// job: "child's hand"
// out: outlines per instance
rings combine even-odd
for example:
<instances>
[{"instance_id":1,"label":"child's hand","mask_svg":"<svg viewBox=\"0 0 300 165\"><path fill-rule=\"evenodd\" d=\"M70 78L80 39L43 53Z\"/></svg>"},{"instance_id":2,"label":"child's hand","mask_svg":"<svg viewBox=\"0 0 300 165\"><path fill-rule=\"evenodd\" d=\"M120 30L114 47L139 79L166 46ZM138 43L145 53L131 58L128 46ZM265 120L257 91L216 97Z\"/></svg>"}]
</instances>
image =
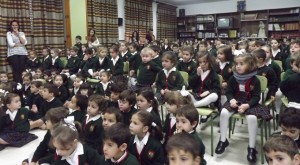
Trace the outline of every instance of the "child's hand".
<instances>
[{"instance_id":1,"label":"child's hand","mask_svg":"<svg viewBox=\"0 0 300 165\"><path fill-rule=\"evenodd\" d=\"M110 100L109 96L105 96L104 99L106 100Z\"/></svg>"},{"instance_id":2,"label":"child's hand","mask_svg":"<svg viewBox=\"0 0 300 165\"><path fill-rule=\"evenodd\" d=\"M134 70L130 70L129 75L131 77L133 77L135 72Z\"/></svg>"},{"instance_id":3,"label":"child's hand","mask_svg":"<svg viewBox=\"0 0 300 165\"><path fill-rule=\"evenodd\" d=\"M273 102L275 102L276 98L275 96L271 96L272 103Z\"/></svg>"},{"instance_id":4,"label":"child's hand","mask_svg":"<svg viewBox=\"0 0 300 165\"><path fill-rule=\"evenodd\" d=\"M210 92L208 91L206 91L202 93L201 92L200 97L204 97L210 94Z\"/></svg>"},{"instance_id":5,"label":"child's hand","mask_svg":"<svg viewBox=\"0 0 300 165\"><path fill-rule=\"evenodd\" d=\"M224 81L221 85L222 89L226 89L227 87L227 83L225 82Z\"/></svg>"},{"instance_id":6,"label":"child's hand","mask_svg":"<svg viewBox=\"0 0 300 165\"><path fill-rule=\"evenodd\" d=\"M203 74L203 70L202 70L200 65L197 69L197 75L200 76L201 76L202 72Z\"/></svg>"},{"instance_id":7,"label":"child's hand","mask_svg":"<svg viewBox=\"0 0 300 165\"><path fill-rule=\"evenodd\" d=\"M183 131L180 129L176 129L173 134L181 133Z\"/></svg>"},{"instance_id":8,"label":"child's hand","mask_svg":"<svg viewBox=\"0 0 300 165\"><path fill-rule=\"evenodd\" d=\"M250 107L249 104L241 104L238 108L238 113L242 114Z\"/></svg>"},{"instance_id":9,"label":"child's hand","mask_svg":"<svg viewBox=\"0 0 300 165\"><path fill-rule=\"evenodd\" d=\"M31 110L32 112L37 113L38 111L37 106L34 104L33 103Z\"/></svg>"},{"instance_id":10,"label":"child's hand","mask_svg":"<svg viewBox=\"0 0 300 165\"><path fill-rule=\"evenodd\" d=\"M163 95L165 94L165 91L163 89L160 91L162 96Z\"/></svg>"},{"instance_id":11,"label":"child's hand","mask_svg":"<svg viewBox=\"0 0 300 165\"><path fill-rule=\"evenodd\" d=\"M165 88L164 93L170 92L170 90L166 89Z\"/></svg>"},{"instance_id":12,"label":"child's hand","mask_svg":"<svg viewBox=\"0 0 300 165\"><path fill-rule=\"evenodd\" d=\"M85 54L83 59L84 61L88 60L89 56L88 58L88 55Z\"/></svg>"},{"instance_id":13,"label":"child's hand","mask_svg":"<svg viewBox=\"0 0 300 165\"><path fill-rule=\"evenodd\" d=\"M64 105L62 106L67 107L68 107L69 101L66 101Z\"/></svg>"},{"instance_id":14,"label":"child's hand","mask_svg":"<svg viewBox=\"0 0 300 165\"><path fill-rule=\"evenodd\" d=\"M231 99L233 100L230 100L230 107L235 108L237 108L238 107L237 102L235 99Z\"/></svg>"}]
</instances>

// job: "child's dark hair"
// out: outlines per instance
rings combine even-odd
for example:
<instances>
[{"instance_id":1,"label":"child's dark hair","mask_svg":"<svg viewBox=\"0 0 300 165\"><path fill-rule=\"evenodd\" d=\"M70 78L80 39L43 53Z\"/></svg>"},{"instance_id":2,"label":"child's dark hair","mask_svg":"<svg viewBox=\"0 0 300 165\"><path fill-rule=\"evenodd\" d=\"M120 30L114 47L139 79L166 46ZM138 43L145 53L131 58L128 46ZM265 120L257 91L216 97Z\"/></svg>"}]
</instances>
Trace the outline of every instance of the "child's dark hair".
<instances>
[{"instance_id":1,"label":"child's dark hair","mask_svg":"<svg viewBox=\"0 0 300 165\"><path fill-rule=\"evenodd\" d=\"M34 85L35 87L39 88L44 85L43 84L41 81L35 80L31 82L31 85Z\"/></svg>"},{"instance_id":2,"label":"child's dark hair","mask_svg":"<svg viewBox=\"0 0 300 165\"><path fill-rule=\"evenodd\" d=\"M59 91L57 87L53 84L52 83L48 83L44 85L44 89L47 89L49 93L53 93L53 96L56 97L58 95Z\"/></svg>"},{"instance_id":3,"label":"child's dark hair","mask_svg":"<svg viewBox=\"0 0 300 165\"><path fill-rule=\"evenodd\" d=\"M216 60L214 56L209 54L209 52L207 51L198 51L197 56L197 62L199 67L199 59L202 58L206 58L206 60L208 64L209 69L211 70L215 67L216 63Z\"/></svg>"},{"instance_id":4,"label":"child's dark hair","mask_svg":"<svg viewBox=\"0 0 300 165\"><path fill-rule=\"evenodd\" d=\"M55 124L60 122L65 118L68 116L69 112L67 108L63 107L59 107L55 108L52 108L48 111L47 112L45 115L45 119L48 120L50 120L52 124Z\"/></svg>"},{"instance_id":5,"label":"child's dark hair","mask_svg":"<svg viewBox=\"0 0 300 165\"><path fill-rule=\"evenodd\" d=\"M8 77L8 73L5 71L0 71L0 75L3 74L7 75Z\"/></svg>"},{"instance_id":6,"label":"child's dark hair","mask_svg":"<svg viewBox=\"0 0 300 165\"><path fill-rule=\"evenodd\" d=\"M205 45L203 46L207 47L207 42L205 41L201 41L200 40L199 45Z\"/></svg>"},{"instance_id":7,"label":"child's dark hair","mask_svg":"<svg viewBox=\"0 0 300 165\"><path fill-rule=\"evenodd\" d=\"M29 78L30 81L32 81L32 74L27 72L26 74L25 72L25 76L24 74L23 79L26 77Z\"/></svg>"},{"instance_id":8,"label":"child's dark hair","mask_svg":"<svg viewBox=\"0 0 300 165\"><path fill-rule=\"evenodd\" d=\"M167 51L163 53L162 58L162 59L166 58L166 59L170 60L174 67L175 65L176 67L177 61L177 57L173 51Z\"/></svg>"},{"instance_id":9,"label":"child's dark hair","mask_svg":"<svg viewBox=\"0 0 300 165\"><path fill-rule=\"evenodd\" d=\"M81 40L83 38L79 35L78 35L74 38Z\"/></svg>"},{"instance_id":10,"label":"child's dark hair","mask_svg":"<svg viewBox=\"0 0 300 165\"><path fill-rule=\"evenodd\" d=\"M88 100L90 102L94 102L98 105L99 109L99 112L105 112L106 108L107 110L108 104L107 100L105 100L103 96L95 94L96 95L91 95Z\"/></svg>"},{"instance_id":11,"label":"child's dark hair","mask_svg":"<svg viewBox=\"0 0 300 165\"><path fill-rule=\"evenodd\" d=\"M265 42L261 40L255 40L255 42L254 43L256 47L261 47L265 45ZM272 38L272 40L273 40L273 39ZM275 38L275 40L276 40L276 39Z\"/></svg>"},{"instance_id":12,"label":"child's dark hair","mask_svg":"<svg viewBox=\"0 0 300 165\"><path fill-rule=\"evenodd\" d=\"M173 47L177 47L178 49L179 45L177 44L173 44L172 48Z\"/></svg>"},{"instance_id":13,"label":"child's dark hair","mask_svg":"<svg viewBox=\"0 0 300 165\"><path fill-rule=\"evenodd\" d=\"M77 103L76 101L76 105L80 108L81 111L85 111L87 109L88 103L88 97L84 95L78 94L74 95L74 98L75 96Z\"/></svg>"},{"instance_id":14,"label":"child's dark hair","mask_svg":"<svg viewBox=\"0 0 300 165\"><path fill-rule=\"evenodd\" d=\"M104 113L105 114L106 113L110 114L114 114L116 118L116 122L123 122L123 117L120 111L120 110L115 107L108 107Z\"/></svg>"},{"instance_id":15,"label":"child's dark hair","mask_svg":"<svg viewBox=\"0 0 300 165\"><path fill-rule=\"evenodd\" d=\"M151 45L150 47L154 52L159 53L160 53L161 50L159 46L157 45Z\"/></svg>"},{"instance_id":16,"label":"child's dark hair","mask_svg":"<svg viewBox=\"0 0 300 165\"><path fill-rule=\"evenodd\" d=\"M258 49L251 52L253 53L251 53L254 57L261 58L262 58L264 62L266 58L266 52L262 49Z\"/></svg>"},{"instance_id":17,"label":"child's dark hair","mask_svg":"<svg viewBox=\"0 0 300 165\"><path fill-rule=\"evenodd\" d=\"M92 48L88 48L85 50L85 54L87 54L92 55L93 53L93 49Z\"/></svg>"},{"instance_id":18,"label":"child's dark hair","mask_svg":"<svg viewBox=\"0 0 300 165\"><path fill-rule=\"evenodd\" d=\"M103 71L99 74L105 74L108 78L109 81L111 77L111 75L109 71L108 71Z\"/></svg>"},{"instance_id":19,"label":"child's dark hair","mask_svg":"<svg viewBox=\"0 0 300 165\"><path fill-rule=\"evenodd\" d=\"M93 92L89 83L85 82L83 82L80 86L80 90L85 89L89 90L88 91L88 95L89 97L92 93Z\"/></svg>"},{"instance_id":20,"label":"child's dark hair","mask_svg":"<svg viewBox=\"0 0 300 165\"><path fill-rule=\"evenodd\" d=\"M136 103L136 96L135 92L134 92L131 90L127 89L127 90L122 91L119 97L120 100L123 101L124 101L124 100L129 102L129 106L130 105L133 107Z\"/></svg>"},{"instance_id":21,"label":"child's dark hair","mask_svg":"<svg viewBox=\"0 0 300 165\"><path fill-rule=\"evenodd\" d=\"M129 129L125 124L121 123L118 123L114 124L110 127L106 129L104 133L104 136L103 140L111 140L112 142L116 143L119 148L124 143L128 144L130 140L131 135Z\"/></svg>"},{"instance_id":22,"label":"child's dark hair","mask_svg":"<svg viewBox=\"0 0 300 165\"><path fill-rule=\"evenodd\" d=\"M185 132L180 132L182 133L178 133L170 137L170 138L167 143L166 148L166 150L168 153L174 150L182 150L185 152L191 153L193 157L193 158L200 157L199 149L196 147L194 147L198 145L196 140L190 134Z\"/></svg>"},{"instance_id":23,"label":"child's dark hair","mask_svg":"<svg viewBox=\"0 0 300 165\"><path fill-rule=\"evenodd\" d=\"M175 106L180 107L184 105L192 104L192 101L190 95L184 96L183 97L179 91L170 91L166 93L164 99L165 97L165 102L171 105L177 105Z\"/></svg>"},{"instance_id":24,"label":"child's dark hair","mask_svg":"<svg viewBox=\"0 0 300 165\"><path fill-rule=\"evenodd\" d=\"M73 46L69 49L75 51L77 53L79 49L77 46Z\"/></svg>"},{"instance_id":25,"label":"child's dark hair","mask_svg":"<svg viewBox=\"0 0 300 165\"><path fill-rule=\"evenodd\" d=\"M159 115L158 108L158 103L156 99L155 98L154 92L153 92L152 88L146 87L144 88L140 88L142 89L138 90L137 96L141 95L142 96L147 100L147 102L151 103L152 110L158 115Z\"/></svg>"},{"instance_id":26,"label":"child's dark hair","mask_svg":"<svg viewBox=\"0 0 300 165\"><path fill-rule=\"evenodd\" d=\"M111 86L111 92L117 93L121 93L123 91L127 89L127 85L125 83L121 82L114 82L116 83L112 83Z\"/></svg>"},{"instance_id":27,"label":"child's dark hair","mask_svg":"<svg viewBox=\"0 0 300 165\"><path fill-rule=\"evenodd\" d=\"M300 46L300 39L296 39L296 40L291 41L290 45L296 44Z\"/></svg>"},{"instance_id":28,"label":"child's dark hair","mask_svg":"<svg viewBox=\"0 0 300 165\"><path fill-rule=\"evenodd\" d=\"M11 104L13 98L17 97L21 97L17 94L15 93L10 93L6 94L6 95L4 99L4 103L5 107L7 104Z\"/></svg>"},{"instance_id":29,"label":"child's dark hair","mask_svg":"<svg viewBox=\"0 0 300 165\"><path fill-rule=\"evenodd\" d=\"M283 125L284 127L291 128L295 128L300 129L300 114L299 109L293 108L292 107L285 109L280 115L279 121L279 125Z\"/></svg>"},{"instance_id":30,"label":"child's dark hair","mask_svg":"<svg viewBox=\"0 0 300 165\"><path fill-rule=\"evenodd\" d=\"M223 52L223 53L225 56L225 61L232 61L233 59L233 55L231 47L226 45L222 45L224 46L220 46L218 49L218 51Z\"/></svg>"},{"instance_id":31,"label":"child's dark hair","mask_svg":"<svg viewBox=\"0 0 300 165\"><path fill-rule=\"evenodd\" d=\"M193 57L195 52L194 53L194 48L191 46L185 46L182 51L186 51L189 52L190 56Z\"/></svg>"},{"instance_id":32,"label":"child's dark hair","mask_svg":"<svg viewBox=\"0 0 300 165\"><path fill-rule=\"evenodd\" d=\"M256 70L258 66L257 67L257 62L255 57L248 53L245 53L237 56L235 56L233 65L232 70L235 71L236 71L236 64L235 60L239 58L243 58L245 63L248 64L248 68L246 69L246 73L248 73L252 72Z\"/></svg>"},{"instance_id":33,"label":"child's dark hair","mask_svg":"<svg viewBox=\"0 0 300 165\"><path fill-rule=\"evenodd\" d=\"M192 124L196 121L197 123L195 127L193 129L195 130L199 122L199 115L197 109L193 106L195 105L185 105L176 110L176 116L182 116L188 119L191 124Z\"/></svg>"},{"instance_id":34,"label":"child's dark hair","mask_svg":"<svg viewBox=\"0 0 300 165\"><path fill-rule=\"evenodd\" d=\"M146 111L137 111L137 112L133 114L133 116L136 115L140 121L144 126L148 126L148 132L150 132L151 136L156 137L154 138L162 139L163 136L161 128L154 123L153 121L153 117L150 112Z\"/></svg>"},{"instance_id":35,"label":"child's dark hair","mask_svg":"<svg viewBox=\"0 0 300 165\"><path fill-rule=\"evenodd\" d=\"M54 80L58 77L60 76L62 78L63 84L61 85L66 86L68 82L68 78L67 75L63 74L57 74L56 76L55 74Z\"/></svg>"},{"instance_id":36,"label":"child's dark hair","mask_svg":"<svg viewBox=\"0 0 300 165\"><path fill-rule=\"evenodd\" d=\"M110 47L110 51L111 50L114 52L118 53L119 51L119 46L117 45L113 45Z\"/></svg>"},{"instance_id":37,"label":"child's dark hair","mask_svg":"<svg viewBox=\"0 0 300 165\"><path fill-rule=\"evenodd\" d=\"M131 46L135 49L137 50L138 46L135 42L132 42L128 45Z\"/></svg>"},{"instance_id":38,"label":"child's dark hair","mask_svg":"<svg viewBox=\"0 0 300 165\"><path fill-rule=\"evenodd\" d=\"M289 155L292 160L296 154L299 154L298 148L296 142L291 138L285 135L276 135L271 137L270 137L266 142L263 147L263 149L265 153L269 153L273 151L276 152L281 152L285 153Z\"/></svg>"}]
</instances>

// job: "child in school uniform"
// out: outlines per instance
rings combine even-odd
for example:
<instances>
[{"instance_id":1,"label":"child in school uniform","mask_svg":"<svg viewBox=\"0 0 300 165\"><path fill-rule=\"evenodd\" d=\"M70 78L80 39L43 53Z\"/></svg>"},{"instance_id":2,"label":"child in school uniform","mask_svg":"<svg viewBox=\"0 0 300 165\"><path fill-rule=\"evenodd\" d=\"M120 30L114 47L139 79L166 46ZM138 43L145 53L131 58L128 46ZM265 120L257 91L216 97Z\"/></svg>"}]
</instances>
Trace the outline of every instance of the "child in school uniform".
<instances>
[{"instance_id":1,"label":"child in school uniform","mask_svg":"<svg viewBox=\"0 0 300 165\"><path fill-rule=\"evenodd\" d=\"M127 126L122 123L116 123L109 128L105 130L104 137L104 145L103 150L105 159L105 164L112 165L116 164L121 165L139 165L139 162L136 157L127 151L130 139L130 132Z\"/></svg>"},{"instance_id":2,"label":"child in school uniform","mask_svg":"<svg viewBox=\"0 0 300 165\"><path fill-rule=\"evenodd\" d=\"M123 82L120 81L116 82L115 82L111 84L111 92L109 100L109 104L108 107L114 107L118 108L119 107L118 102L121 91L122 92L127 89L127 85Z\"/></svg>"},{"instance_id":3,"label":"child in school uniform","mask_svg":"<svg viewBox=\"0 0 300 165\"><path fill-rule=\"evenodd\" d=\"M46 66L48 67L44 69L47 70L49 70L54 69L58 71L59 72L61 72L64 66L63 67L63 63L59 57L60 51L60 50L56 48L57 49L51 49L50 53L51 55L51 61L50 66Z\"/></svg>"},{"instance_id":4,"label":"child in school uniform","mask_svg":"<svg viewBox=\"0 0 300 165\"><path fill-rule=\"evenodd\" d=\"M215 154L222 154L225 150L225 148L230 144L226 138L229 122L229 117L235 113L245 114L246 119L248 124L249 140L247 159L250 162L256 162L256 156L257 152L255 148L256 137L257 133L257 118L261 118L264 120L270 120L272 117L268 108L259 104L261 94L260 81L256 76L257 72L257 67L256 58L250 54L243 54L235 57L234 62L233 70L234 74L229 80L227 89L225 93L227 100L223 106L220 116L220 140L215 150Z\"/></svg>"},{"instance_id":5,"label":"child in school uniform","mask_svg":"<svg viewBox=\"0 0 300 165\"><path fill-rule=\"evenodd\" d=\"M280 42L279 44L278 40L273 38L271 41L271 51L272 57L274 60L278 60L282 62L282 64L284 64L287 57L287 53L286 55L282 50L281 52L280 46Z\"/></svg>"},{"instance_id":6,"label":"child in school uniform","mask_svg":"<svg viewBox=\"0 0 300 165\"><path fill-rule=\"evenodd\" d=\"M178 71L183 71L188 73L189 75L189 81L190 79L190 78L196 74L196 70L197 66L195 62L193 61L194 53L195 53L193 47L189 46L183 48L182 58L183 60L178 62L177 67Z\"/></svg>"},{"instance_id":7,"label":"child in school uniform","mask_svg":"<svg viewBox=\"0 0 300 165\"><path fill-rule=\"evenodd\" d=\"M279 82L278 85L278 87L281 80L281 73L282 71L281 69L282 65L281 67L276 63L272 57L271 51L269 50L271 50L270 46L266 45L262 46L261 49L263 49L265 51L266 55L266 65L271 68L272 68L275 73L277 78L277 82Z\"/></svg>"},{"instance_id":8,"label":"child in school uniform","mask_svg":"<svg viewBox=\"0 0 300 165\"><path fill-rule=\"evenodd\" d=\"M284 71L288 71L287 70L292 68L290 64L292 63L290 62L293 57L294 59L294 55L295 57L297 53L300 53L300 40L295 40L291 42L290 45L290 55L288 56L283 64L283 67Z\"/></svg>"},{"instance_id":9,"label":"child in school uniform","mask_svg":"<svg viewBox=\"0 0 300 165\"><path fill-rule=\"evenodd\" d=\"M196 140L198 144L198 148L201 161L201 165L205 165L207 164L205 159L204 158L205 151L205 147L201 139L197 133L196 130L196 128L199 122L199 116L198 112L194 106L192 105L185 105L176 110L176 129L175 133L185 132L190 134Z\"/></svg>"},{"instance_id":10,"label":"child in school uniform","mask_svg":"<svg viewBox=\"0 0 300 165\"><path fill-rule=\"evenodd\" d=\"M74 117L74 121L80 122L81 123L86 115L86 111L88 103L88 98L86 96L79 94L77 94L73 96L70 101L67 102L66 106L69 110L68 116L72 116Z\"/></svg>"},{"instance_id":11,"label":"child in school uniform","mask_svg":"<svg viewBox=\"0 0 300 165\"><path fill-rule=\"evenodd\" d=\"M167 141L166 149L168 157L168 161L170 165L176 165L180 164L189 165L197 165L201 164L201 162L199 150L196 146L198 145L197 141L189 134L184 132L180 133L178 133L172 136L168 142Z\"/></svg>"},{"instance_id":12,"label":"child in school uniform","mask_svg":"<svg viewBox=\"0 0 300 165\"><path fill-rule=\"evenodd\" d=\"M92 57L93 53L93 49L91 48L87 48L85 51L85 53L83 59L79 65L79 73L81 73L84 78L86 78L90 76L89 72L88 71L93 69L94 63L95 62Z\"/></svg>"},{"instance_id":13,"label":"child in school uniform","mask_svg":"<svg viewBox=\"0 0 300 165\"><path fill-rule=\"evenodd\" d=\"M110 80L111 76L109 72L107 71L102 71L99 76L100 77L100 81L97 85L95 91L95 93L100 95L104 97L105 97L106 101L107 99L108 101L111 94L111 86L112 84Z\"/></svg>"},{"instance_id":14,"label":"child in school uniform","mask_svg":"<svg viewBox=\"0 0 300 165\"><path fill-rule=\"evenodd\" d=\"M292 57L291 56L289 60L290 62L290 68L285 71L283 76L282 80L284 80L288 77L289 77L294 74L297 73L297 67L295 67L295 63L296 59L300 56L300 52L296 52Z\"/></svg>"},{"instance_id":15,"label":"child in school uniform","mask_svg":"<svg viewBox=\"0 0 300 165\"><path fill-rule=\"evenodd\" d=\"M46 163L51 164L77 164L86 164L87 162L91 165L98 165L102 163L103 162L103 158L93 149L88 146L88 145L81 142L79 134L81 130L80 125L67 118L62 123L55 127L51 133L52 137L52 144L55 149L55 153L54 154L41 159L37 162L40 164Z\"/></svg>"},{"instance_id":16,"label":"child in school uniform","mask_svg":"<svg viewBox=\"0 0 300 165\"><path fill-rule=\"evenodd\" d=\"M118 100L119 109L121 112L123 120L123 123L128 126L129 126L130 122L130 120L133 114L137 112L137 109L134 107L136 103L136 94L132 91L128 89L123 91L122 91L119 96L119 102Z\"/></svg>"},{"instance_id":17,"label":"child in school uniform","mask_svg":"<svg viewBox=\"0 0 300 165\"><path fill-rule=\"evenodd\" d=\"M152 124L153 120L152 116L149 112L145 111L139 111L133 115L131 119L131 122L129 128L130 132L133 136L131 138L129 143L128 144L128 151L132 154L138 159L139 163L139 164L148 165L152 165L154 164L159 165L163 165L165 160L164 156L164 152L162 144L154 137L152 136L156 136L150 133L151 132L159 132L159 130Z\"/></svg>"},{"instance_id":18,"label":"child in school uniform","mask_svg":"<svg viewBox=\"0 0 300 165\"><path fill-rule=\"evenodd\" d=\"M118 109L114 107L110 107L108 108L107 108L103 114L103 126L104 130L106 130L112 126L113 125L117 123L122 123L123 121L123 117L119 109Z\"/></svg>"},{"instance_id":19,"label":"child in school uniform","mask_svg":"<svg viewBox=\"0 0 300 165\"><path fill-rule=\"evenodd\" d=\"M102 46L98 48L98 55L100 55L96 58L93 68L93 76L94 78L98 78L100 77L100 73L104 71L107 71L109 68L109 60L110 60L107 56L108 52L107 48L103 46Z\"/></svg>"},{"instance_id":20,"label":"child in school uniform","mask_svg":"<svg viewBox=\"0 0 300 165\"><path fill-rule=\"evenodd\" d=\"M0 112L0 124L2 128L0 134L0 150L3 150L6 146L21 147L26 144L38 138L37 136L29 133L30 127L29 121L30 117L30 115L28 109L21 107L21 105L20 96L14 93L8 93L5 97L3 102L5 106L5 108L1 109Z\"/></svg>"},{"instance_id":21,"label":"child in school uniform","mask_svg":"<svg viewBox=\"0 0 300 165\"><path fill-rule=\"evenodd\" d=\"M158 64L152 61L152 56L154 53L154 52L151 48L145 47L147 48L143 48L140 55L142 59L142 63L139 67L138 70L139 74L137 76L137 81L136 88L138 89L144 87L151 87L151 86L155 81L156 76L158 72L162 69ZM135 75L130 75L131 77Z\"/></svg>"},{"instance_id":22,"label":"child in school uniform","mask_svg":"<svg viewBox=\"0 0 300 165\"><path fill-rule=\"evenodd\" d=\"M169 44L169 40L165 38L164 41L162 48L162 53L166 52L167 51L171 51L172 50Z\"/></svg>"},{"instance_id":23,"label":"child in school uniform","mask_svg":"<svg viewBox=\"0 0 300 165\"><path fill-rule=\"evenodd\" d=\"M70 57L68 59L67 63L65 67L62 71L61 73L66 74L69 78L72 75L76 74L78 72L79 68L80 60L77 54L78 54L78 49L79 51L78 47L74 46L70 48Z\"/></svg>"},{"instance_id":24,"label":"child in school uniform","mask_svg":"<svg viewBox=\"0 0 300 165\"><path fill-rule=\"evenodd\" d=\"M32 77L31 73L29 73L27 72L23 77L22 75L22 80L23 82L21 92L22 90L22 96L23 96L21 100L22 102L22 106L27 108L28 110L29 108L29 102L31 94L30 88L32 79Z\"/></svg>"},{"instance_id":25,"label":"child in school uniform","mask_svg":"<svg viewBox=\"0 0 300 165\"><path fill-rule=\"evenodd\" d=\"M51 57L50 48L43 48L42 52L42 56L43 60L42 61L42 65L43 71L45 70L49 70L50 67L52 62L51 59Z\"/></svg>"},{"instance_id":26,"label":"child in school uniform","mask_svg":"<svg viewBox=\"0 0 300 165\"><path fill-rule=\"evenodd\" d=\"M41 88L42 90L43 82L41 81L35 80L31 82L30 91L31 93L29 98L30 98L28 102L29 109L31 110L33 106L36 106L38 110L39 109L42 101L43 101L43 99L40 94Z\"/></svg>"},{"instance_id":27,"label":"child in school uniform","mask_svg":"<svg viewBox=\"0 0 300 165\"><path fill-rule=\"evenodd\" d=\"M142 62L142 60L140 54L137 52L138 46L135 42L133 42L129 44L129 47L128 47L131 54L131 57L127 60L129 61L130 75L135 75L135 76L137 75L137 71Z\"/></svg>"},{"instance_id":28,"label":"child in school uniform","mask_svg":"<svg viewBox=\"0 0 300 165\"><path fill-rule=\"evenodd\" d=\"M103 148L103 141L102 143L103 133L104 130L102 125L103 121L101 114L106 111L107 105L107 101L102 96L98 95L93 95L89 97L88 101L87 114L82 123L84 139L85 143L89 146L93 148L98 151L99 154L103 153L102 146Z\"/></svg>"},{"instance_id":29,"label":"child in school uniform","mask_svg":"<svg viewBox=\"0 0 300 165\"><path fill-rule=\"evenodd\" d=\"M191 97L195 107L203 107L205 106L216 107L218 106L218 102L217 102L219 98L221 90L220 87L220 83L218 75L214 70L215 63L215 59L214 56L209 55L209 54L206 50L206 52L201 51L203 52L198 52L197 58L198 64L197 73L190 79L189 83L190 89L191 87L193 94L192 92Z\"/></svg>"},{"instance_id":30,"label":"child in school uniform","mask_svg":"<svg viewBox=\"0 0 300 165\"><path fill-rule=\"evenodd\" d=\"M83 84L85 80L82 75L78 73L78 75L77 73L73 83L73 87L69 89L70 97L68 98L71 98L75 95L81 93L79 92L81 84Z\"/></svg>"},{"instance_id":31,"label":"child in school uniform","mask_svg":"<svg viewBox=\"0 0 300 165\"><path fill-rule=\"evenodd\" d=\"M269 165L299 165L300 163L300 156L299 149L297 149L297 146L294 141L290 137L283 135L281 136L275 136L268 139L264 145L263 148L265 155L265 157Z\"/></svg>"},{"instance_id":32,"label":"child in school uniform","mask_svg":"<svg viewBox=\"0 0 300 165\"><path fill-rule=\"evenodd\" d=\"M123 41L121 42L120 43L120 56L123 61L124 62L128 61L128 60L131 56L131 54L128 50L128 43Z\"/></svg>"},{"instance_id":33,"label":"child in school uniform","mask_svg":"<svg viewBox=\"0 0 300 165\"><path fill-rule=\"evenodd\" d=\"M154 62L162 68L162 62L160 56L161 49L160 48L158 45L152 45L148 47L151 48L154 52L152 55L152 61Z\"/></svg>"},{"instance_id":34,"label":"child in school uniform","mask_svg":"<svg viewBox=\"0 0 300 165\"><path fill-rule=\"evenodd\" d=\"M42 66L40 61L37 57L37 55L36 51L32 50L33 51L29 51L29 55L26 61L25 68L28 72L32 72L35 73L36 69Z\"/></svg>"},{"instance_id":35,"label":"child in school uniform","mask_svg":"<svg viewBox=\"0 0 300 165\"><path fill-rule=\"evenodd\" d=\"M68 88L66 86L67 76L63 74L59 74L54 77L54 79L53 84L57 87L59 91L57 97L62 103L64 103L68 100L69 96Z\"/></svg>"},{"instance_id":36,"label":"child in school uniform","mask_svg":"<svg viewBox=\"0 0 300 165\"><path fill-rule=\"evenodd\" d=\"M111 59L109 61L109 71L113 77L114 76L123 75L124 63L122 59L120 58L119 53L119 47L117 45L113 45L109 50L110 51L110 55Z\"/></svg>"}]
</instances>

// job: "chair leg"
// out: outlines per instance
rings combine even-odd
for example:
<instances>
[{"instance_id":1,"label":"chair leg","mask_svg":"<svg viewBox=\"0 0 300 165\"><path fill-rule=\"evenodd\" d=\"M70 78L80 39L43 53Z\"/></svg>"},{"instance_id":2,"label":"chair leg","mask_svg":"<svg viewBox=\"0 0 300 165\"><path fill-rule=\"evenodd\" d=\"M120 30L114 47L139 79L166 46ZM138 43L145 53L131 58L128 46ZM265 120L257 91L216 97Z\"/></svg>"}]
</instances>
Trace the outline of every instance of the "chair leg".
<instances>
[{"instance_id":1,"label":"chair leg","mask_svg":"<svg viewBox=\"0 0 300 165\"><path fill-rule=\"evenodd\" d=\"M164 124L164 120L165 122L164 118L163 105L161 105L161 120L163 126Z\"/></svg>"},{"instance_id":2,"label":"chair leg","mask_svg":"<svg viewBox=\"0 0 300 165\"><path fill-rule=\"evenodd\" d=\"M233 123L232 132L230 133L234 134L235 127L236 121L238 119L233 119Z\"/></svg>"},{"instance_id":3,"label":"chair leg","mask_svg":"<svg viewBox=\"0 0 300 165\"><path fill-rule=\"evenodd\" d=\"M214 140L213 127L213 115L211 115L210 118L211 132L211 156L213 156L214 152L214 144L213 146Z\"/></svg>"},{"instance_id":4,"label":"chair leg","mask_svg":"<svg viewBox=\"0 0 300 165\"><path fill-rule=\"evenodd\" d=\"M231 134L232 124L232 118L230 116L229 123L229 140L231 138Z\"/></svg>"},{"instance_id":5,"label":"chair leg","mask_svg":"<svg viewBox=\"0 0 300 165\"><path fill-rule=\"evenodd\" d=\"M264 127L265 124L263 119L261 122L261 143L260 150L261 154L260 152L261 156L261 163L264 164L264 153L263 155L264 151L263 153L264 138L264 129L263 131Z\"/></svg>"}]
</instances>

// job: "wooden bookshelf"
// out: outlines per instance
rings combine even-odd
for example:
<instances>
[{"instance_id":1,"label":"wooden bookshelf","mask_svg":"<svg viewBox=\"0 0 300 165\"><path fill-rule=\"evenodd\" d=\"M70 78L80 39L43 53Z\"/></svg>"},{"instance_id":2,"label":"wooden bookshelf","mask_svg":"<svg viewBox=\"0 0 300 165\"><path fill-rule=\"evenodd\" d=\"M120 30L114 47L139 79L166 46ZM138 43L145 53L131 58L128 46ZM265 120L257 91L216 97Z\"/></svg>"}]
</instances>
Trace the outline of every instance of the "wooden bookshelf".
<instances>
[{"instance_id":1,"label":"wooden bookshelf","mask_svg":"<svg viewBox=\"0 0 300 165\"><path fill-rule=\"evenodd\" d=\"M177 30L178 28L177 38L180 40L191 40L195 39L196 35L196 17L194 16L188 16L184 17L178 17L177 20Z\"/></svg>"}]
</instances>

